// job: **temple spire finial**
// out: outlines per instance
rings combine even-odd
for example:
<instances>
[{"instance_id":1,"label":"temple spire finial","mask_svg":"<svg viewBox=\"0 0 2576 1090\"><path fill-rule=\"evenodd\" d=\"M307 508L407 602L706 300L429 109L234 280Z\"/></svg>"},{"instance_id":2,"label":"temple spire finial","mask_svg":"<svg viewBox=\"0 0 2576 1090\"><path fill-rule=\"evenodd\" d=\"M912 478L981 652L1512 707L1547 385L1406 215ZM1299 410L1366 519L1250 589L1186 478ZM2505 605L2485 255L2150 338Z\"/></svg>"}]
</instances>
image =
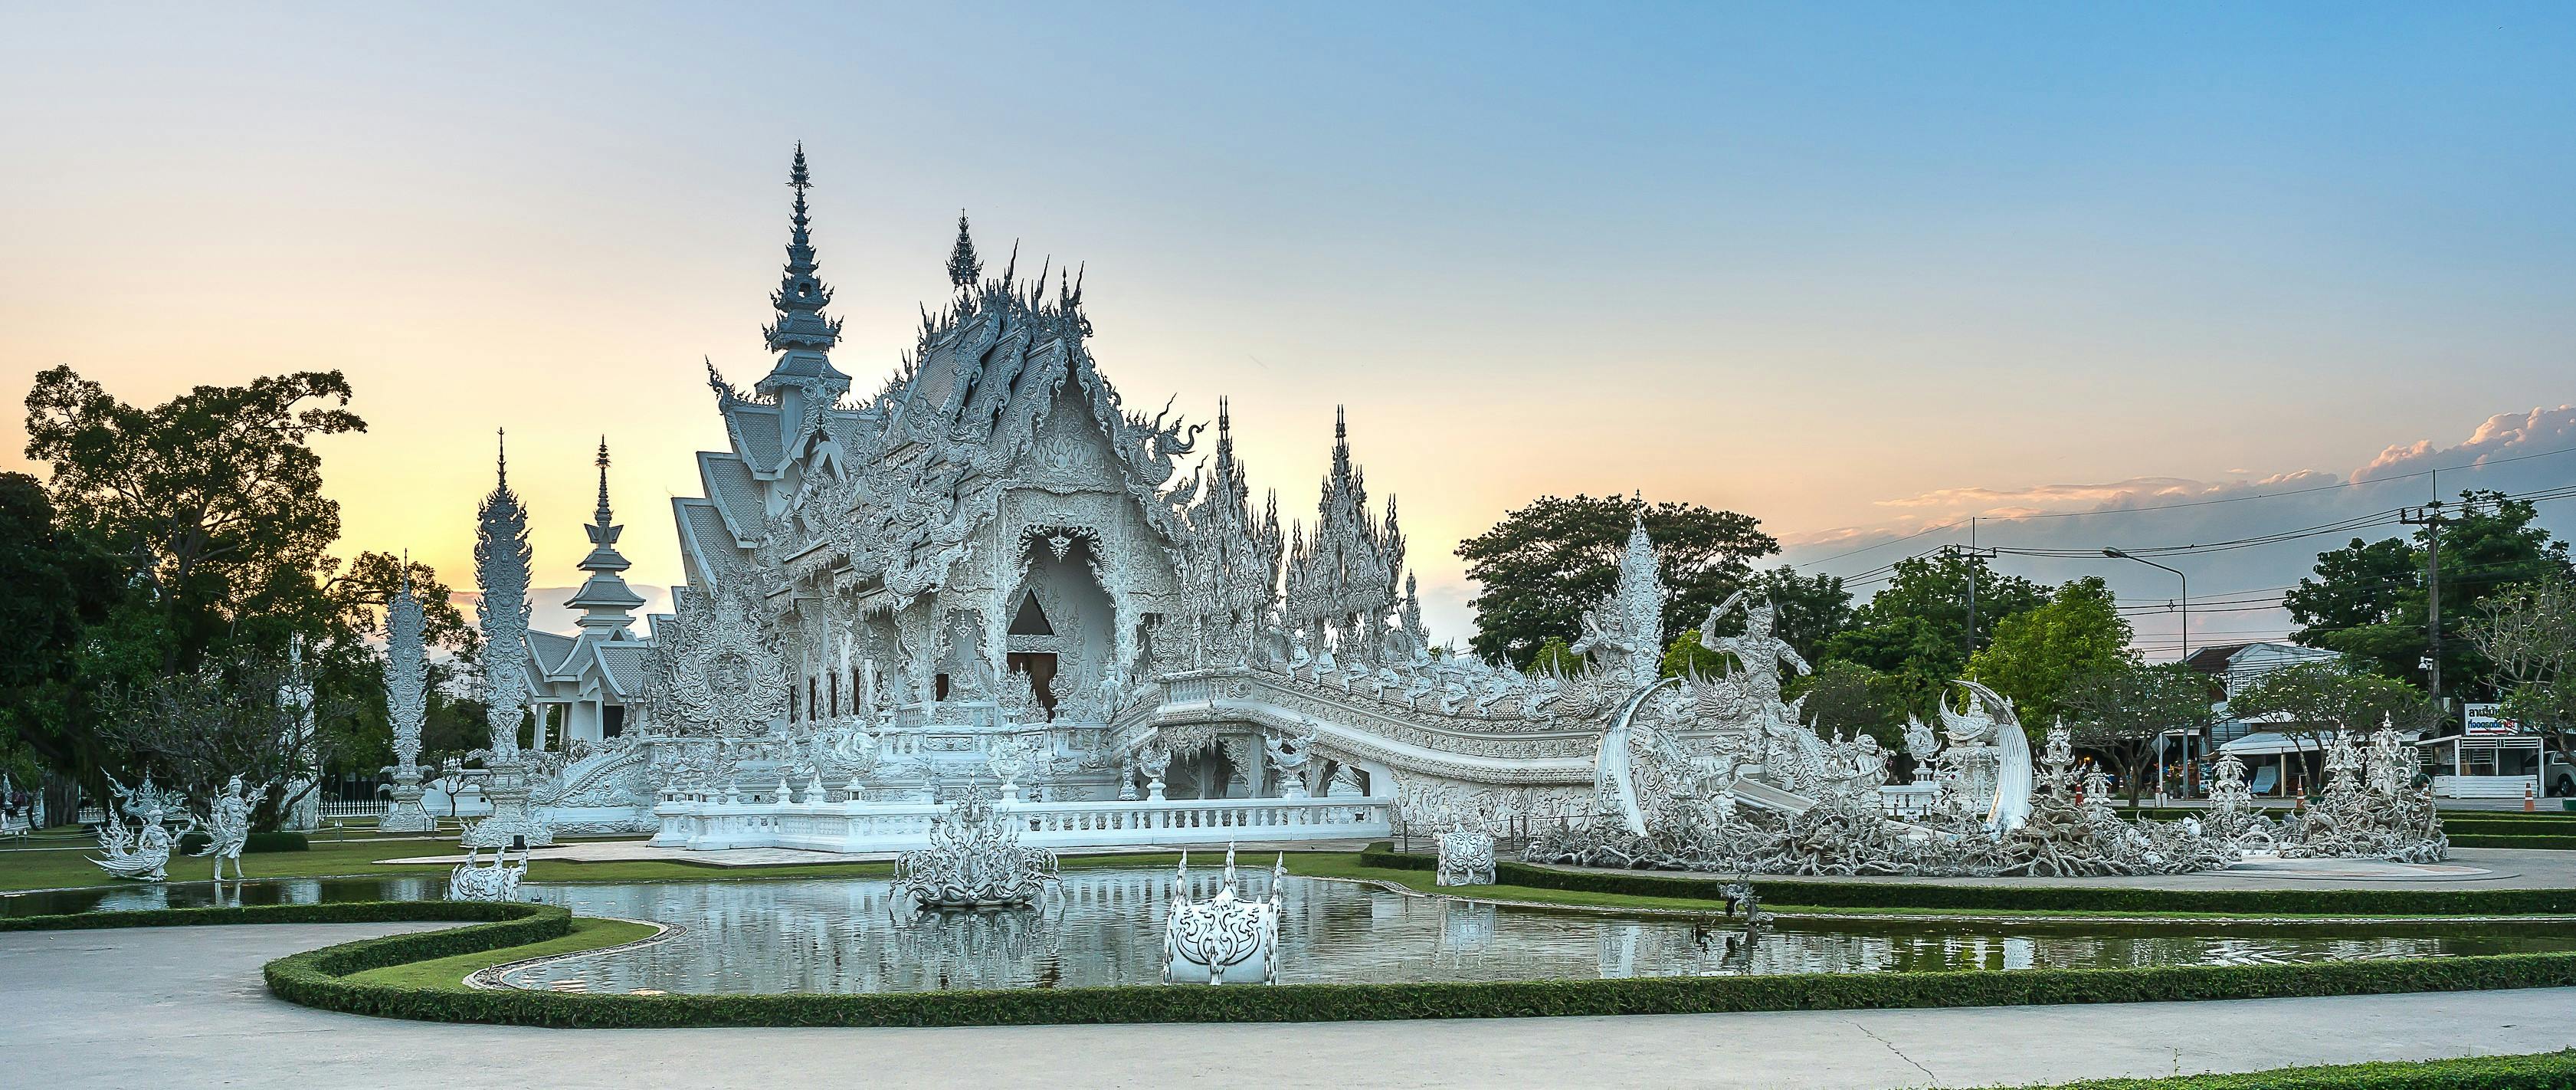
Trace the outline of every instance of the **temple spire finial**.
<instances>
[{"instance_id":1,"label":"temple spire finial","mask_svg":"<svg viewBox=\"0 0 2576 1090\"><path fill-rule=\"evenodd\" d=\"M961 290L972 287L980 279L982 266L972 241L966 212L961 208L957 223L957 237L947 264L946 271L953 286Z\"/></svg>"},{"instance_id":2,"label":"temple spire finial","mask_svg":"<svg viewBox=\"0 0 2576 1090\"><path fill-rule=\"evenodd\" d=\"M795 192L791 215L791 234L780 287L772 296L778 319L763 331L766 342L771 351L787 352L799 349L826 353L837 341L839 322L824 318L820 312L831 301L832 291L819 279L807 194L813 183L805 154L799 141L792 162L788 184Z\"/></svg>"},{"instance_id":3,"label":"temple spire finial","mask_svg":"<svg viewBox=\"0 0 2576 1090\"><path fill-rule=\"evenodd\" d=\"M599 472L598 501L594 516L597 524L605 526L610 524L612 517L608 488L607 471L610 464L610 458L604 434L600 438L597 453L596 462Z\"/></svg>"},{"instance_id":4,"label":"temple spire finial","mask_svg":"<svg viewBox=\"0 0 2576 1090\"><path fill-rule=\"evenodd\" d=\"M507 490L506 467L506 428L496 428L496 481L498 489Z\"/></svg>"}]
</instances>

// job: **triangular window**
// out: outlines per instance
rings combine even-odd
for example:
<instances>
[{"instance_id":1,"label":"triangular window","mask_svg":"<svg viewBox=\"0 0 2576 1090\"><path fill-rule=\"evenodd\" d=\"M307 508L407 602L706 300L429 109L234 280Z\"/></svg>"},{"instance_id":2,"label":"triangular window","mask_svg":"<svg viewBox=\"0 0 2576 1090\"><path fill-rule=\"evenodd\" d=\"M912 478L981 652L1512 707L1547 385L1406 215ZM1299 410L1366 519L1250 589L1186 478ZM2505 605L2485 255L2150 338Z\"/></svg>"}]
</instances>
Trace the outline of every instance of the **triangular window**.
<instances>
[{"instance_id":1,"label":"triangular window","mask_svg":"<svg viewBox=\"0 0 2576 1090\"><path fill-rule=\"evenodd\" d=\"M1009 635L1032 636L1051 636L1055 634L1051 624L1034 595L1024 595L1008 631Z\"/></svg>"}]
</instances>

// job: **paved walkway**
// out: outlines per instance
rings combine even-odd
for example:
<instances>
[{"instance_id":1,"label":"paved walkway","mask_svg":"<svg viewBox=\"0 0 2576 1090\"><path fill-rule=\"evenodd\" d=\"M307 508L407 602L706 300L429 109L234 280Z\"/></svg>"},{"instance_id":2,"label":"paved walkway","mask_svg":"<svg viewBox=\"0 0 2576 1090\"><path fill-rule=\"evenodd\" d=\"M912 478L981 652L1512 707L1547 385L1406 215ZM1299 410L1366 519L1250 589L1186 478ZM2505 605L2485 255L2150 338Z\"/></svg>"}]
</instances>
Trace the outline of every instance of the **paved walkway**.
<instances>
[{"instance_id":1,"label":"paved walkway","mask_svg":"<svg viewBox=\"0 0 2576 1090\"><path fill-rule=\"evenodd\" d=\"M93 1087L299 1085L441 1090L484 1080L576 1090L664 1086L764 1089L857 1079L870 1085L1108 1087L1307 1085L1329 1087L1492 1086L1858 1088L1982 1085L2560 1049L2576 1045L2576 989L2172 1004L1333 1024L846 1030L548 1030L413 1023L316 1012L269 998L257 974L261 962L290 952L413 927L375 924L237 926L0 934L0 1069L9 1085L64 1090Z\"/></svg>"}]
</instances>

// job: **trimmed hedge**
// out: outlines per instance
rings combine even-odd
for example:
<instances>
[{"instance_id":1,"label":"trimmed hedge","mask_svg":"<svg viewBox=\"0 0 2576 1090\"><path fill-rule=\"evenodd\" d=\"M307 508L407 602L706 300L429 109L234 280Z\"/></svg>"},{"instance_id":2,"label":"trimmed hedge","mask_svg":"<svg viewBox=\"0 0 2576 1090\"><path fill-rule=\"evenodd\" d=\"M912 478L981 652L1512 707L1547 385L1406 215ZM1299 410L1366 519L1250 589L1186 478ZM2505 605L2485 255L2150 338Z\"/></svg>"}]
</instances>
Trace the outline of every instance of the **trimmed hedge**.
<instances>
[{"instance_id":1,"label":"trimmed hedge","mask_svg":"<svg viewBox=\"0 0 2576 1090\"><path fill-rule=\"evenodd\" d=\"M1825 908L1893 908L2278 915L2509 915L2576 914L2576 889L2487 889L2453 890L2385 889L2179 890L2125 887L1966 885L1878 882L1848 882L1763 878L1754 882L1759 897L1774 905ZM1496 884L1610 894L1718 901L1722 876L1695 877L1632 871L1577 871L1498 860ZM1410 870L1436 870L1436 856L1394 852L1382 841L1361 851L1361 866Z\"/></svg>"},{"instance_id":2,"label":"trimmed hedge","mask_svg":"<svg viewBox=\"0 0 2576 1090\"><path fill-rule=\"evenodd\" d=\"M2576 953L2520 954L2408 960L2087 970L1972 971L1443 983L1315 984L1228 988L1146 986L870 994L714 995L637 996L508 990L436 991L350 982L349 973L472 950L422 949L450 932L364 940L277 960L263 969L271 992L292 1002L349 1013L439 1021L567 1027L924 1026L1190 1022L1265 1022L1701 1013L1738 1011L2176 1001L2564 986L2576 985Z\"/></svg>"},{"instance_id":3,"label":"trimmed hedge","mask_svg":"<svg viewBox=\"0 0 2576 1090\"><path fill-rule=\"evenodd\" d=\"M245 839L243 851L247 854L282 852L301 852L311 850L307 834L293 831L252 832ZM182 836L176 844L177 854L193 854L204 849L212 839L203 832L193 831Z\"/></svg>"},{"instance_id":4,"label":"trimmed hedge","mask_svg":"<svg viewBox=\"0 0 2576 1090\"><path fill-rule=\"evenodd\" d=\"M2347 1065L2285 1068L2238 1074L2209 1074L2146 1079L2109 1079L2054 1085L2047 1090L2576 1090L2576 1050L2530 1055L2468 1057L2417 1062L2381 1062Z\"/></svg>"},{"instance_id":5,"label":"trimmed hedge","mask_svg":"<svg viewBox=\"0 0 2576 1090\"><path fill-rule=\"evenodd\" d=\"M2468 832L2450 834L2448 838L2453 847L2561 850L2576 850L2576 833L2532 835Z\"/></svg>"}]
</instances>

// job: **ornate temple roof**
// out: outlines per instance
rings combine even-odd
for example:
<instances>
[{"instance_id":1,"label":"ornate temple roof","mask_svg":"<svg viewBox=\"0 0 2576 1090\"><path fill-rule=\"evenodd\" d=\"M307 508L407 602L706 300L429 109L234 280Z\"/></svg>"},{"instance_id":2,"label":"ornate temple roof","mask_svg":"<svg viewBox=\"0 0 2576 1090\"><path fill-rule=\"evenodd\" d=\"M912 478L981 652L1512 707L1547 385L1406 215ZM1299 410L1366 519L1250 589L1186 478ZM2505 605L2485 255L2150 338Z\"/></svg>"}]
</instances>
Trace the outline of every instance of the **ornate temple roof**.
<instances>
[{"instance_id":1,"label":"ornate temple roof","mask_svg":"<svg viewBox=\"0 0 2576 1090\"><path fill-rule=\"evenodd\" d=\"M769 373L747 393L707 368L732 450L699 457L705 499L677 500L673 511L693 580L724 581L754 571L840 572L843 578L881 582L902 601L936 587L969 549L968 539L998 507L1000 493L1035 465L1068 452L1034 452L1042 426L1060 410L1078 413L1105 450L1111 473L1170 545L1185 531L1177 499L1162 492L1198 430L1165 413L1151 418L1128 414L1083 345L1091 327L1081 311L1082 278L1044 263L1033 281L1018 278L1016 249L998 277L985 278L964 215L945 269L955 295L937 313L925 310L916 346L876 395L856 404L841 404L850 383L828 360L840 328L821 313L831 294L817 277L806 192L812 183L800 149L789 180L796 191L785 275L772 300L779 317L764 333L777 358Z\"/></svg>"}]
</instances>

